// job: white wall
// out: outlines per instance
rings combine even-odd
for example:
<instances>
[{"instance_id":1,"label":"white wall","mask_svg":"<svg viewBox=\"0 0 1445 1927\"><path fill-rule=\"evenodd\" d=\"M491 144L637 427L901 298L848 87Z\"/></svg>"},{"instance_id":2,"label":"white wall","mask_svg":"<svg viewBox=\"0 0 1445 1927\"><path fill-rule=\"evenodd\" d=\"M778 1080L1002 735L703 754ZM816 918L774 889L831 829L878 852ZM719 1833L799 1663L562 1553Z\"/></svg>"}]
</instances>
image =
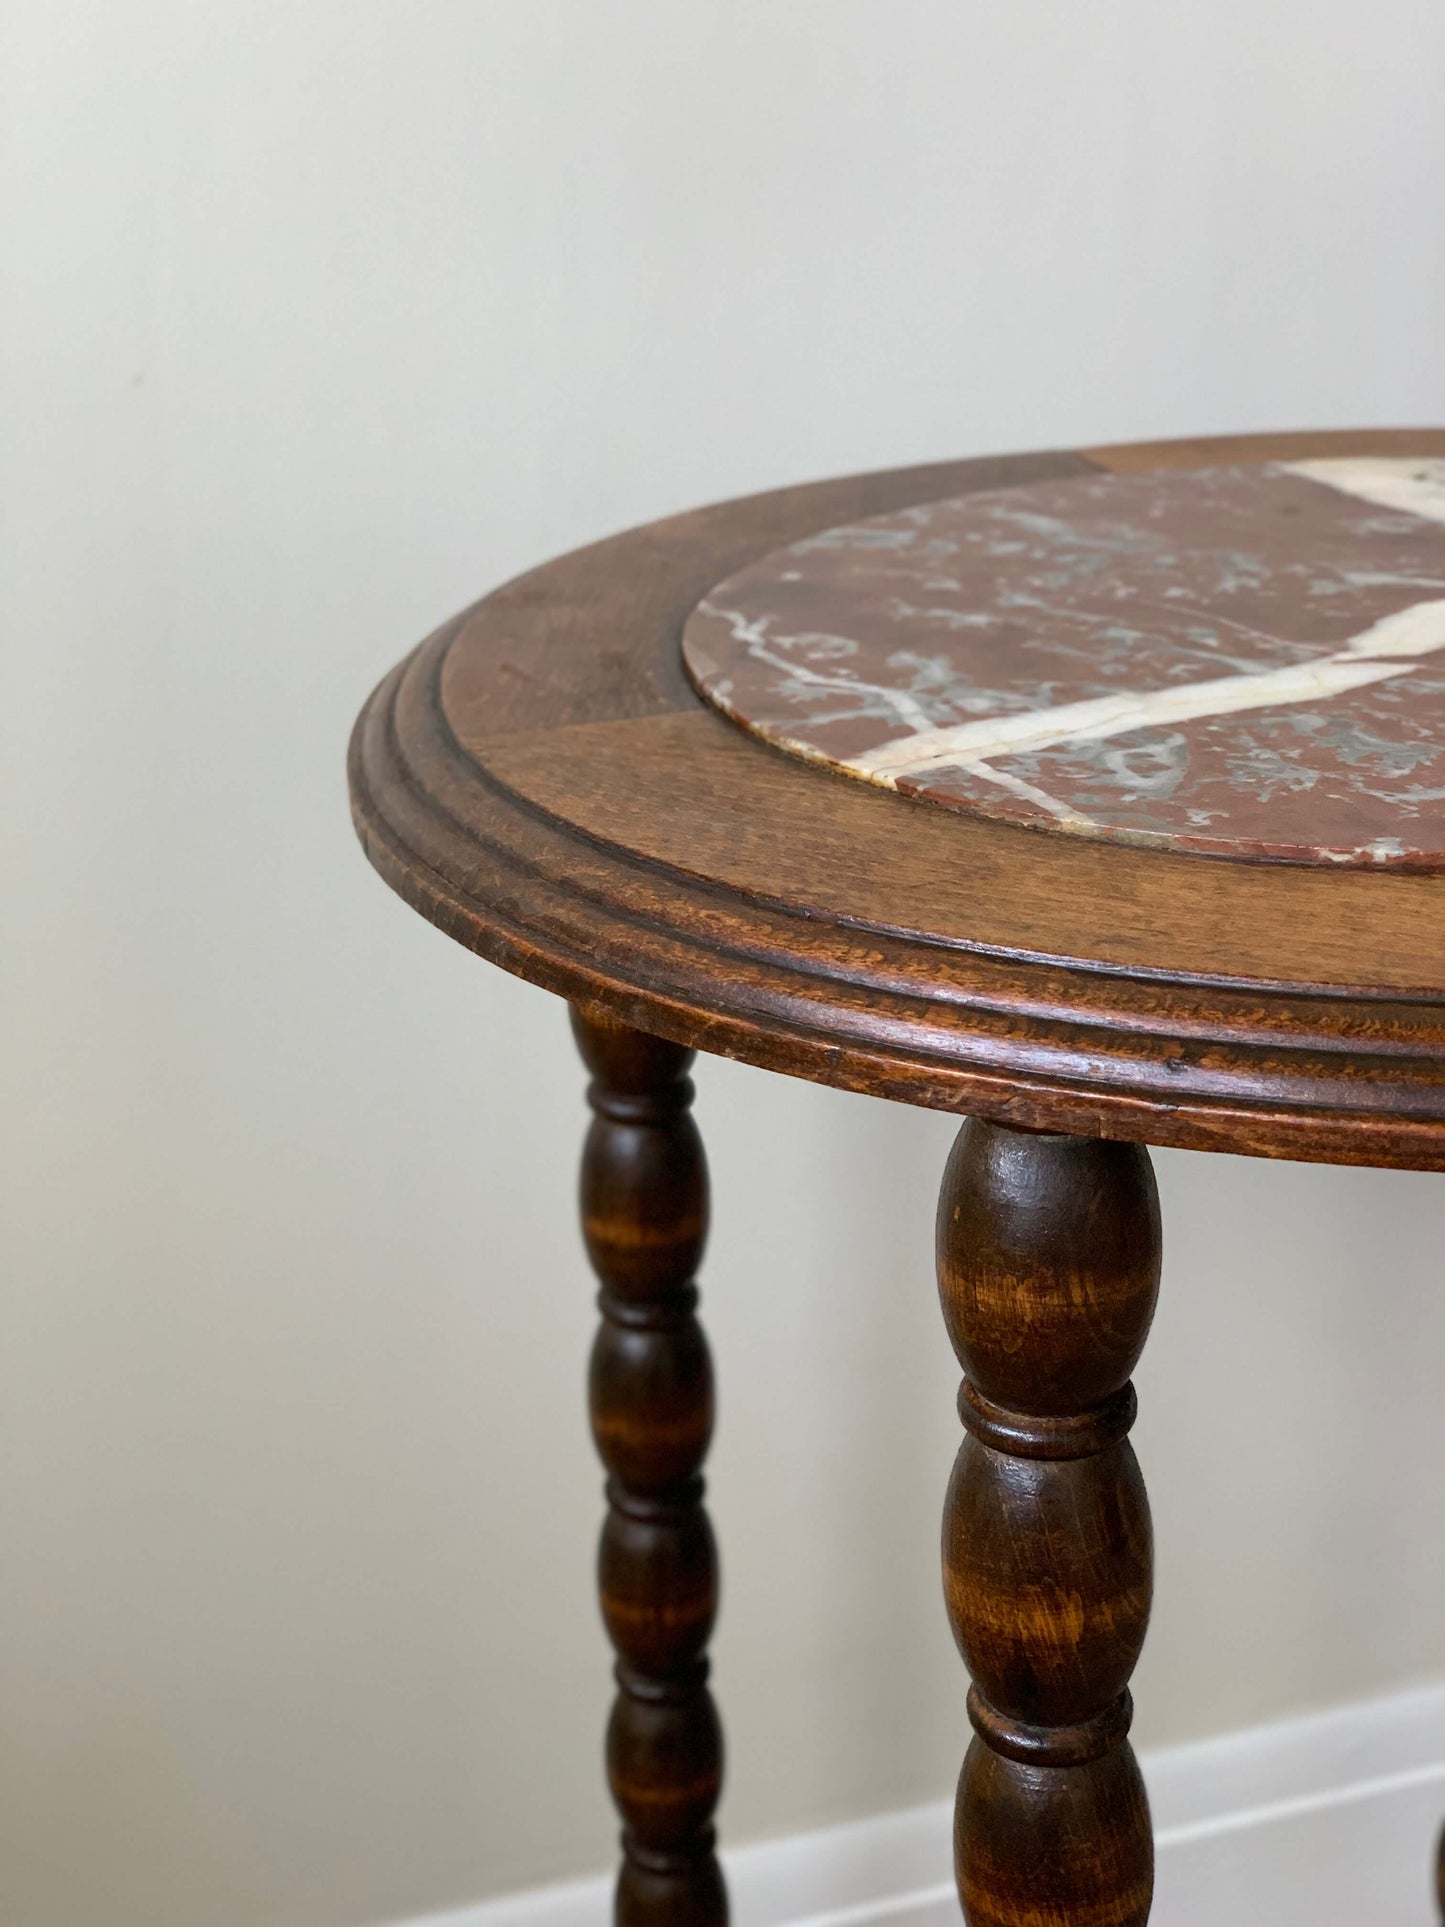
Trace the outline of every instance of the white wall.
<instances>
[{"instance_id":1,"label":"white wall","mask_svg":"<svg viewBox=\"0 0 1445 1927\"><path fill-rule=\"evenodd\" d=\"M345 731L371 681L428 626L509 573L609 529L711 497L840 469L1091 438L1445 416L1445 14L1435 0L787 0L44 0L9 0L0 44L9 976L0 1612L0 1918L18 1927L352 1927L603 1864L612 1832L595 1758L608 1687L589 1574L599 1487L581 1417L590 1292L570 1222L581 1082L557 1007L448 945L385 893L350 842L341 777ZM953 1372L931 1297L930 1212L949 1122L708 1063L699 1080L720 1216L705 1287L722 1380L714 1486L727 1570L717 1672L732 1742L725 1824L735 1840L941 1794L962 1748L962 1684L936 1596L935 1524L954 1439ZM1443 1190L1430 1179L1161 1155L1171 1245L1139 1436L1160 1525L1159 1610L1138 1683L1144 1739L1174 1740L1445 1670Z\"/></svg>"}]
</instances>

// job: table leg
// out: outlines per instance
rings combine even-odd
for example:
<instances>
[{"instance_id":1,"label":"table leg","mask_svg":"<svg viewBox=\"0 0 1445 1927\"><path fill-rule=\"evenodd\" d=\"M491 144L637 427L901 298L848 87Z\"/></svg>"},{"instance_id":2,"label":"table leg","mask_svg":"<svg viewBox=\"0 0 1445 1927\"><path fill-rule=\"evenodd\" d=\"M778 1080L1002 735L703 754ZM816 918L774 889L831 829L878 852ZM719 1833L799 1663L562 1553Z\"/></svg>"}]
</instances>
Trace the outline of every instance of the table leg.
<instances>
[{"instance_id":1,"label":"table leg","mask_svg":"<svg viewBox=\"0 0 1445 1927\"><path fill-rule=\"evenodd\" d=\"M694 1281L708 1226L708 1180L702 1141L690 1112L692 1051L573 1009L573 1032L592 1079L587 1096L595 1115L586 1139L581 1167L581 1216L587 1251L602 1285L598 1301L602 1317L591 1357L589 1389L592 1434L607 1471L608 1510L598 1551L602 1615L617 1655L617 1693L607 1735L608 1782L624 1823L615 1908L617 1927L723 1927L728 1903L711 1822L722 1780L722 1733L708 1686L705 1649L715 1617L718 1586L717 1555L699 1476L713 1423L712 1369Z\"/></svg>"},{"instance_id":2,"label":"table leg","mask_svg":"<svg viewBox=\"0 0 1445 1927\"><path fill-rule=\"evenodd\" d=\"M1435 1882L1438 1908L1442 1921L1445 1921L1445 1832L1441 1833L1437 1846L1435 1864Z\"/></svg>"},{"instance_id":3,"label":"table leg","mask_svg":"<svg viewBox=\"0 0 1445 1927\"><path fill-rule=\"evenodd\" d=\"M969 1120L959 1134L944 1177L936 1229L940 1291L948 1333L965 1374L958 1405L966 1431L950 1480L943 1529L944 1590L952 1629L973 1680L968 1706L975 1733L960 1776L955 1817L955 1864L964 1917L972 1927L1143 1927L1152 1899L1153 1851L1146 1792L1127 1736L1132 1708L1127 1684L1143 1642L1151 1598L1152 1546L1147 1496L1128 1435L1136 1407L1129 1375L1143 1347L1156 1301L1160 1263L1159 1205L1148 1152L1134 1145L1029 1132Z\"/></svg>"}]
</instances>

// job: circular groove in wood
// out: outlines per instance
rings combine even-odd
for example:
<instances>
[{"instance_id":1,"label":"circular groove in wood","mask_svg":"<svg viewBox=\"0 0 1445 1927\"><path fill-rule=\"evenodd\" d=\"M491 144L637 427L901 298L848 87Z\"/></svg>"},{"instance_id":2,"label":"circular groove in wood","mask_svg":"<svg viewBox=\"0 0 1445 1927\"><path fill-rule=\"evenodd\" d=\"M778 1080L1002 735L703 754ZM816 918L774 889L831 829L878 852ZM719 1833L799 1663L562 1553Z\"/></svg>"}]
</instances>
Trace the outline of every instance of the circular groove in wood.
<instances>
[{"instance_id":1,"label":"circular groove in wood","mask_svg":"<svg viewBox=\"0 0 1445 1927\"><path fill-rule=\"evenodd\" d=\"M366 851L388 882L441 929L488 958L592 1009L693 1046L874 1094L1038 1127L1260 1154L1445 1169L1445 899L1435 878L1276 872L1265 888L1257 868L1093 846L965 819L792 764L708 712L683 681L674 656L686 610L719 573L802 532L909 500L1084 468L1081 458L1051 457L824 484L680 518L550 565L447 627L381 686L358 724L351 759L354 812ZM743 773L761 785L749 810L730 803ZM800 830L793 800L814 798ZM1165 448L1140 459L1188 459Z\"/></svg>"},{"instance_id":2,"label":"circular groove in wood","mask_svg":"<svg viewBox=\"0 0 1445 1927\"><path fill-rule=\"evenodd\" d=\"M1034 1415L1020 1412L991 1401L969 1380L962 1381L957 1408L961 1422L985 1446L1008 1455L1043 1460L1084 1459L1126 1439L1137 1417L1137 1398L1132 1382L1100 1406L1078 1414Z\"/></svg>"},{"instance_id":3,"label":"circular groove in wood","mask_svg":"<svg viewBox=\"0 0 1445 1927\"><path fill-rule=\"evenodd\" d=\"M1133 1700L1127 1688L1108 1706L1092 1718L1069 1726L1045 1727L1014 1720L992 1707L976 1686L970 1686L966 1709L975 1731L994 1753L1020 1764L1063 1768L1080 1766L1101 1758L1129 1734L1133 1716Z\"/></svg>"}]
</instances>

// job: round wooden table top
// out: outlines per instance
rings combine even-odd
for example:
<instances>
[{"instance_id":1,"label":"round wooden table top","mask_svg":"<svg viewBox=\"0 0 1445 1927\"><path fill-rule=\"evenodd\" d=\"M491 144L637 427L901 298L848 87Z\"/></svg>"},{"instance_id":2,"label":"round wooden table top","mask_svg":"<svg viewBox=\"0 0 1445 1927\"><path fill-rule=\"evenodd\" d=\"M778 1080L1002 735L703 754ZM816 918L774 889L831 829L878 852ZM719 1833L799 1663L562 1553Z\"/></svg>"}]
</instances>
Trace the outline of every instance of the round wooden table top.
<instances>
[{"instance_id":1,"label":"round wooden table top","mask_svg":"<svg viewBox=\"0 0 1445 1927\"><path fill-rule=\"evenodd\" d=\"M358 721L349 757L354 818L371 863L425 917L481 955L584 1006L701 1049L848 1088L1040 1129L1343 1163L1445 1169L1445 626L1445 430L1229 438L975 460L827 481L703 509L615 537L531 571L444 626L379 685Z\"/></svg>"}]
</instances>

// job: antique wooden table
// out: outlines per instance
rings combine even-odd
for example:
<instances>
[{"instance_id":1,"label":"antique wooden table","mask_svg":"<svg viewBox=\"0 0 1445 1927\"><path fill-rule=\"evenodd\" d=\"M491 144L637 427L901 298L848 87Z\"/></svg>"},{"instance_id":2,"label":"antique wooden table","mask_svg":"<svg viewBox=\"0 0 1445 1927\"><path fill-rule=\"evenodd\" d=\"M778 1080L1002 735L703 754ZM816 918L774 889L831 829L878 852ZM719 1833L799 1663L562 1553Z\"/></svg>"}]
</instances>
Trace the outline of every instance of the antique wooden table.
<instances>
[{"instance_id":1,"label":"antique wooden table","mask_svg":"<svg viewBox=\"0 0 1445 1927\"><path fill-rule=\"evenodd\" d=\"M415 909L478 954L569 999L594 1113L582 1163L582 1231L603 1291L589 1384L594 1435L609 1475L600 1557L601 1608L619 1659L606 1762L625 1832L616 1912L629 1927L723 1922L727 1903L711 1830L723 1749L705 1659L718 1579L700 1472L712 1421L711 1375L694 1285L709 1207L687 1070L696 1049L966 1117L942 1183L936 1238L944 1320L965 1374L942 1540L946 1608L973 1683L955 1832L960 1900L973 1927L1137 1927L1150 1913L1152 1850L1147 1802L1126 1733L1152 1587L1149 1507L1127 1433L1160 1271L1160 1221L1147 1144L1425 1170L1445 1168L1445 431L1242 438L967 461L793 488L676 517L548 563L447 624L380 685L357 724L349 763L355 819L369 860Z\"/></svg>"}]
</instances>

